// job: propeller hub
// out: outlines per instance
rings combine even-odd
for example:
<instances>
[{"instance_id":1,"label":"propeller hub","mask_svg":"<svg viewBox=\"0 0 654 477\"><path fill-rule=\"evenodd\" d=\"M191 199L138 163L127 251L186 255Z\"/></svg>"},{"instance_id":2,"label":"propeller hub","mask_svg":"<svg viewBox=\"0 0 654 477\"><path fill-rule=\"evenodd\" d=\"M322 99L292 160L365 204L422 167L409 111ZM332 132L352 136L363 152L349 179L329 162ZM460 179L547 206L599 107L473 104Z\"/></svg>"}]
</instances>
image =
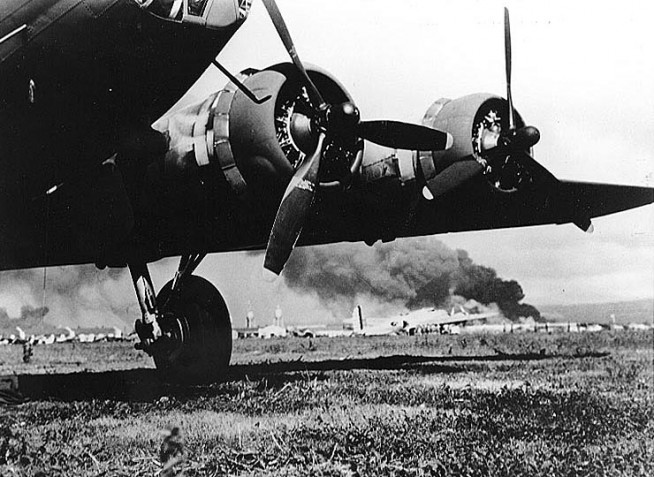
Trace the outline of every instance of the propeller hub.
<instances>
[{"instance_id":1,"label":"propeller hub","mask_svg":"<svg viewBox=\"0 0 654 477\"><path fill-rule=\"evenodd\" d=\"M360 121L360 113L358 108L351 102L346 102L331 106L326 116L328 129L331 134L337 137L347 137L356 135L356 128Z\"/></svg>"},{"instance_id":2,"label":"propeller hub","mask_svg":"<svg viewBox=\"0 0 654 477\"><path fill-rule=\"evenodd\" d=\"M523 149L528 149L538 143L540 139L540 133L538 129L532 126L526 126L521 128L514 132L513 136L510 141L511 145L518 148Z\"/></svg>"},{"instance_id":3,"label":"propeller hub","mask_svg":"<svg viewBox=\"0 0 654 477\"><path fill-rule=\"evenodd\" d=\"M532 147L539 142L540 138L540 134L539 130L535 127L531 126L526 126L517 131L517 135L520 137L520 141L522 145L526 148Z\"/></svg>"}]
</instances>

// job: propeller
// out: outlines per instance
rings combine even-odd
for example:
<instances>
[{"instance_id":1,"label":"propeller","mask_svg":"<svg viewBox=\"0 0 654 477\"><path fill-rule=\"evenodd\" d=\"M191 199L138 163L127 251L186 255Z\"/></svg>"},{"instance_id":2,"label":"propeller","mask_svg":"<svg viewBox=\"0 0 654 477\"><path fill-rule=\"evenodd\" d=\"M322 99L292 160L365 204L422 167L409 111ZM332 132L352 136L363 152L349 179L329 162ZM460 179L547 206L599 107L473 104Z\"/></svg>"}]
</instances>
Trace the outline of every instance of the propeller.
<instances>
[{"instance_id":1,"label":"propeller","mask_svg":"<svg viewBox=\"0 0 654 477\"><path fill-rule=\"evenodd\" d=\"M498 139L497 145L487 151L491 168L498 165L498 161L506 161L509 157L518 162L529 171L534 179L550 190L553 194L559 195L562 188L559 180L550 172L533 158L527 151L540 141L540 132L533 126L524 126L518 129L516 125L516 119L511 90L512 55L510 21L508 8L504 7L505 66L509 125L508 131L502 133ZM574 212L573 223L583 230L592 233L592 224L587 214L579 209Z\"/></svg>"},{"instance_id":2,"label":"propeller","mask_svg":"<svg viewBox=\"0 0 654 477\"><path fill-rule=\"evenodd\" d=\"M299 237L302 227L312 203L317 185L320 159L325 138L325 134L321 131L315 151L311 157L303 162L294 175L287 187L279 207L268 242L264 264L264 268L278 275L288 259Z\"/></svg>"},{"instance_id":3,"label":"propeller","mask_svg":"<svg viewBox=\"0 0 654 477\"><path fill-rule=\"evenodd\" d=\"M264 267L277 275L281 272L300 234L311 207L320 176L320 162L324 149L329 141L354 144L362 138L383 146L398 149L421 150L442 150L452 145L453 137L447 133L423 126L395 121L360 121L360 111L351 101L333 105L328 104L308 74L298 54L288 29L275 0L262 0L277 32L301 78L302 83L306 88L311 105L310 118L310 132L319 136L315 150L299 167L288 185L281 202L272 228L267 247Z\"/></svg>"},{"instance_id":4,"label":"propeller","mask_svg":"<svg viewBox=\"0 0 654 477\"><path fill-rule=\"evenodd\" d=\"M514 108L511 87L512 65L512 50L509 11L504 7L504 31L505 71L508 111L508 117L502 122L494 110L486 117L493 125L478 133L478 137L473 140L474 158L456 161L428 180L423 192L424 197L430 200L454 189L464 182L482 172L490 176L490 181L497 181L496 185L513 189L526 178L541 186L553 196L559 196L566 200L561 193L563 189L559 180L527 152L540 141L540 131L534 126L517 126L517 116ZM579 204L570 202L567 206L572 212L573 222L584 231L592 231L592 225L587 211ZM510 181L504 185L504 177ZM508 170L508 175L502 173ZM521 172L528 172L524 176Z\"/></svg>"},{"instance_id":5,"label":"propeller","mask_svg":"<svg viewBox=\"0 0 654 477\"><path fill-rule=\"evenodd\" d=\"M508 8L504 7L504 14L505 63L506 81L509 126L508 131L504 132L499 139L497 147L501 148L510 153L517 152L522 152L534 146L540 139L540 133L537 128L530 126L525 126L519 129L516 128L516 119L511 90L511 80L512 58L510 23ZM526 156L532 160L526 160L526 166L533 170L538 172L547 171L541 166L535 167L536 161L527 154L518 154L523 158ZM492 149L487 152L494 152ZM548 172L551 177L555 177Z\"/></svg>"},{"instance_id":6,"label":"propeller","mask_svg":"<svg viewBox=\"0 0 654 477\"><path fill-rule=\"evenodd\" d=\"M511 71L512 63L511 38L509 12L507 6L504 9L504 25L505 47L505 66L506 78L507 96L509 115L509 129L511 130L515 129L515 116L511 92Z\"/></svg>"}]
</instances>

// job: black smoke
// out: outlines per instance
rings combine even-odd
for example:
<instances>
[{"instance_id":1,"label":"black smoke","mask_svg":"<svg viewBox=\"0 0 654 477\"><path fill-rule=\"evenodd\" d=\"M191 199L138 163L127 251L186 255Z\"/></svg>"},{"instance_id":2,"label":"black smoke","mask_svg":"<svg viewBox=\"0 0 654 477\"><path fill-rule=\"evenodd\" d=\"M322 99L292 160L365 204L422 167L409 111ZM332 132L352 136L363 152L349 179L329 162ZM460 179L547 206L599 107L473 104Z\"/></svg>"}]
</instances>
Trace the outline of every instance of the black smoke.
<instances>
[{"instance_id":1,"label":"black smoke","mask_svg":"<svg viewBox=\"0 0 654 477\"><path fill-rule=\"evenodd\" d=\"M299 248L294 251L283 273L287 286L297 291L316 294L320 301L336 314L343 316L361 299L371 299L376 302L389 303L411 309L434 306L445 308L458 301L457 296L475 300L485 305L496 304L507 318L515 321L520 317L531 316L538 320L541 314L533 306L521 303L525 294L516 280L505 280L499 277L494 269L475 264L464 250L453 250L434 238L422 237L367 247L362 244L343 244L339 246Z\"/></svg>"},{"instance_id":2,"label":"black smoke","mask_svg":"<svg viewBox=\"0 0 654 477\"><path fill-rule=\"evenodd\" d=\"M422 238L387 244L379 244L373 247L367 247L362 244L345 244L329 247L296 248L282 273L290 289L315 293L323 304L329 307L334 313L342 316L354 307L356 301L363 296L382 302L395 302L403 305L416 298L418 293L426 284L440 279L447 282L449 274L458 268L457 254L440 242Z\"/></svg>"},{"instance_id":3,"label":"black smoke","mask_svg":"<svg viewBox=\"0 0 654 477\"><path fill-rule=\"evenodd\" d=\"M127 269L98 270L92 264L81 266L53 267L47 269L44 289L44 269L35 269L0 272L0 334L15 333L15 327L19 326L27 332L33 333L48 332L61 326L79 327L114 326L126 329L131 325L124 320L130 315L128 307L137 307L130 281L126 279Z\"/></svg>"},{"instance_id":4,"label":"black smoke","mask_svg":"<svg viewBox=\"0 0 654 477\"><path fill-rule=\"evenodd\" d=\"M0 308L0 335L4 336L8 336L12 334L18 335L16 326L31 333L44 333L54 331L54 326L45 324L43 320L49 310L47 307L34 307L30 305L22 305L19 317L10 317L5 308Z\"/></svg>"},{"instance_id":5,"label":"black smoke","mask_svg":"<svg viewBox=\"0 0 654 477\"><path fill-rule=\"evenodd\" d=\"M541 318L538 310L532 305L521 303L525 296L522 288L516 280L502 280L493 268L475 264L464 250L457 250L459 261L459 269L451 275L454 293L469 299L473 299L487 305L491 303L496 303L504 315L514 321L521 317L526 317L530 316L537 320Z\"/></svg>"}]
</instances>

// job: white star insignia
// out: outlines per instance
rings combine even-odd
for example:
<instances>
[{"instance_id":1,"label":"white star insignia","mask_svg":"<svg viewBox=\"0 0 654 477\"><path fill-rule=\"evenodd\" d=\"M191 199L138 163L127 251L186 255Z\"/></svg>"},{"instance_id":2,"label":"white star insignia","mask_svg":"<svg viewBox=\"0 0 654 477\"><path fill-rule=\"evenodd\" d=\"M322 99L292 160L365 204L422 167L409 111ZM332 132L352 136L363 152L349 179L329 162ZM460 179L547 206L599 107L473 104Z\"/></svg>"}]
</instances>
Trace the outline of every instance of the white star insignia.
<instances>
[{"instance_id":1,"label":"white star insignia","mask_svg":"<svg viewBox=\"0 0 654 477\"><path fill-rule=\"evenodd\" d=\"M492 124L492 123L496 123L500 121L500 118L495 111L491 110L485 117L485 120Z\"/></svg>"}]
</instances>

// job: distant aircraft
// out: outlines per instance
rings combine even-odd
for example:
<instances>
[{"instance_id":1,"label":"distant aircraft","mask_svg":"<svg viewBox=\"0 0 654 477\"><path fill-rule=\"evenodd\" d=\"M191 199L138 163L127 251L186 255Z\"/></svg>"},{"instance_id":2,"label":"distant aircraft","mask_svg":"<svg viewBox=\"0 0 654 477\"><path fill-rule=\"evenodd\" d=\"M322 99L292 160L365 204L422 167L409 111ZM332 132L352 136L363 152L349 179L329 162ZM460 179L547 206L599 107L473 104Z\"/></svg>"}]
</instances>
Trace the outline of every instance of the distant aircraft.
<instances>
[{"instance_id":1,"label":"distant aircraft","mask_svg":"<svg viewBox=\"0 0 654 477\"><path fill-rule=\"evenodd\" d=\"M292 61L233 75L214 59L248 16L252 0L2 0L0 10L0 270L93 263L100 267L129 267L142 315L136 324L141 349L152 355L158 368L171 379L200 380L214 377L227 368L233 344L228 308L216 287L193 273L207 253L266 249L265 268L280 274L294 246L352 241L374 241L451 232L573 222L588 231L594 218L654 202L652 188L560 181L534 160L529 151L541 136L536 127L528 126L513 107L511 92L511 49L508 11L505 16L506 99L485 93L434 102L420 125L385 120L363 121L353 99L336 78L320 68L303 66L275 0L262 0ZM212 62L231 79L203 101L163 116ZM177 273L157 294L148 270L148 263L170 256L181 256ZM364 158L365 142L414 152L406 162L395 156Z\"/></svg>"},{"instance_id":2,"label":"distant aircraft","mask_svg":"<svg viewBox=\"0 0 654 477\"><path fill-rule=\"evenodd\" d=\"M36 336L34 340L36 345L49 345L54 344L56 340L56 336L54 334L51 334L47 335L42 335Z\"/></svg>"},{"instance_id":3,"label":"distant aircraft","mask_svg":"<svg viewBox=\"0 0 654 477\"><path fill-rule=\"evenodd\" d=\"M77 336L77 340L81 343L91 343L95 341L96 337L95 333L81 333Z\"/></svg>"},{"instance_id":4,"label":"distant aircraft","mask_svg":"<svg viewBox=\"0 0 654 477\"><path fill-rule=\"evenodd\" d=\"M462 305L457 305L451 308L449 314L445 309L428 308L412 311L400 316L406 323L404 330L406 333L411 334L433 327L442 327L446 325L462 324L467 322L499 316L499 312L470 313Z\"/></svg>"},{"instance_id":5,"label":"distant aircraft","mask_svg":"<svg viewBox=\"0 0 654 477\"><path fill-rule=\"evenodd\" d=\"M283 337L287 337L287 331L284 327L274 324L265 326L258 329L258 333L257 336L261 338Z\"/></svg>"},{"instance_id":6,"label":"distant aircraft","mask_svg":"<svg viewBox=\"0 0 654 477\"><path fill-rule=\"evenodd\" d=\"M113 327L112 328L112 332L107 335L108 340L111 341L120 341L124 340L123 331L119 328L115 326Z\"/></svg>"},{"instance_id":7,"label":"distant aircraft","mask_svg":"<svg viewBox=\"0 0 654 477\"><path fill-rule=\"evenodd\" d=\"M15 327L15 328L18 333L18 339L22 340L23 342L26 338L26 334L24 330L18 326Z\"/></svg>"},{"instance_id":8,"label":"distant aircraft","mask_svg":"<svg viewBox=\"0 0 654 477\"><path fill-rule=\"evenodd\" d=\"M289 330L294 336L311 338L314 337L327 337L331 338L340 337L348 337L353 335L352 329L336 329L330 328L325 325L301 325L290 327Z\"/></svg>"},{"instance_id":9,"label":"distant aircraft","mask_svg":"<svg viewBox=\"0 0 654 477\"><path fill-rule=\"evenodd\" d=\"M364 319L361 307L357 305L354 309L351 318L344 320L344 327L351 328L354 334L369 335L380 335L406 333L412 335L422 331L436 329L440 330L445 325L461 324L472 321L499 316L499 312L470 313L461 305L454 306L449 313L444 309L429 307L411 311L386 318L372 318Z\"/></svg>"},{"instance_id":10,"label":"distant aircraft","mask_svg":"<svg viewBox=\"0 0 654 477\"><path fill-rule=\"evenodd\" d=\"M62 333L58 336L56 338L56 342L60 343L65 342L73 341L75 338L75 331L68 327L63 328L67 331L67 334Z\"/></svg>"},{"instance_id":11,"label":"distant aircraft","mask_svg":"<svg viewBox=\"0 0 654 477\"><path fill-rule=\"evenodd\" d=\"M364 318L361 305L356 305L353 310L350 320L344 320L344 329L351 326L352 334L356 335L369 336L392 335L402 332L406 324L402 319L392 318L387 319L383 318Z\"/></svg>"}]
</instances>

